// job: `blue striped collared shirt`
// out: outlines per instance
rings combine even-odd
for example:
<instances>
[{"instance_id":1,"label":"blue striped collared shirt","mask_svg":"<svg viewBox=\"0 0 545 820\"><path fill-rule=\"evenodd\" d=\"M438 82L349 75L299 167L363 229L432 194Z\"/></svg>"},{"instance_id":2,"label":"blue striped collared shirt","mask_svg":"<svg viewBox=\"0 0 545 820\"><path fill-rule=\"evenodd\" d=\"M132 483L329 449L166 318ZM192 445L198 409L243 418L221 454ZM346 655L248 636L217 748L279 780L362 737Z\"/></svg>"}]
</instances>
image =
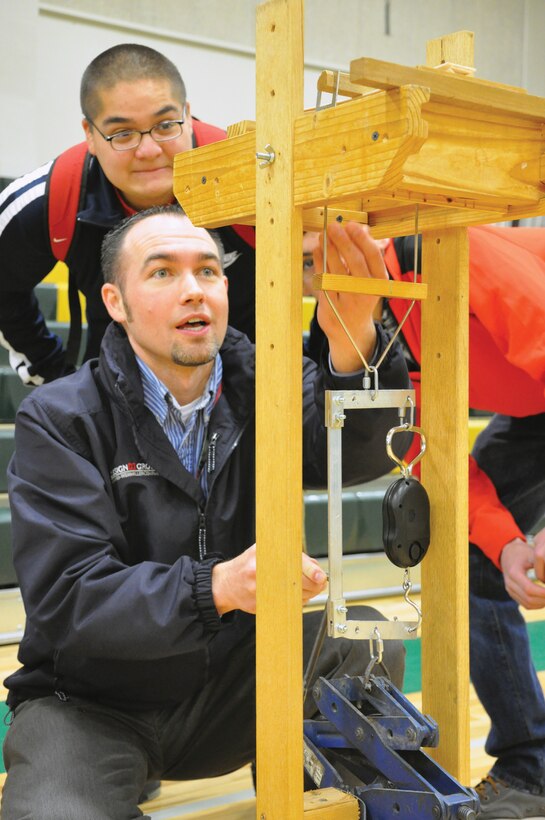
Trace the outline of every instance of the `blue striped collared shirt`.
<instances>
[{"instance_id":1,"label":"blue striped collared shirt","mask_svg":"<svg viewBox=\"0 0 545 820\"><path fill-rule=\"evenodd\" d=\"M219 354L215 357L213 369L207 384L201 396L188 405L181 406L166 387L146 364L136 355L136 360L140 371L144 396L144 403L153 414L163 429L184 467L195 477L199 477L203 491L207 496L207 470L202 467L207 454L208 440L207 432L210 415L220 391L222 379L222 362Z\"/></svg>"}]
</instances>

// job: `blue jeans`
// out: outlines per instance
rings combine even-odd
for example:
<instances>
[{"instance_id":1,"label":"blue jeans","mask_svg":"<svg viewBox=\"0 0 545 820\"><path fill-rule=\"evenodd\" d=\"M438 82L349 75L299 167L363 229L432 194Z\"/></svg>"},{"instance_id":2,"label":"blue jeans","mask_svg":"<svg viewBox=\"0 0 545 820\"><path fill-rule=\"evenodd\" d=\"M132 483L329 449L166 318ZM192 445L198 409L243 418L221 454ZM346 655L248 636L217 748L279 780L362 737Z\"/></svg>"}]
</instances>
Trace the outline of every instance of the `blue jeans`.
<instances>
[{"instance_id":1,"label":"blue jeans","mask_svg":"<svg viewBox=\"0 0 545 820\"><path fill-rule=\"evenodd\" d=\"M184 702L142 712L129 711L74 697L63 703L53 695L26 701L17 707L4 744L4 758L8 773L2 795L1 820L36 818L42 820L133 820L144 816L137 803L146 780L189 780L222 775L255 760L255 645L250 637L247 642L234 649L224 669ZM326 637L309 686L320 676L339 678L363 674L370 660L368 642ZM396 686L402 688L405 661L405 650L402 641L385 641L384 661ZM316 611L303 615L303 655L306 664L321 622L322 612ZM364 620L384 619L382 615L370 606L351 606L349 617ZM317 706L309 696L304 716L313 717Z\"/></svg>"},{"instance_id":2,"label":"blue jeans","mask_svg":"<svg viewBox=\"0 0 545 820\"><path fill-rule=\"evenodd\" d=\"M545 792L545 699L531 657L527 628L518 606L506 592L502 574L478 548L470 544L470 650L471 677L480 701L491 719L491 728L485 747L488 754L497 759L490 773L516 788L537 793ZM545 513L545 414L521 418L496 415L476 441L473 454L478 464L493 481L501 501L511 512L523 532L532 532Z\"/></svg>"}]
</instances>

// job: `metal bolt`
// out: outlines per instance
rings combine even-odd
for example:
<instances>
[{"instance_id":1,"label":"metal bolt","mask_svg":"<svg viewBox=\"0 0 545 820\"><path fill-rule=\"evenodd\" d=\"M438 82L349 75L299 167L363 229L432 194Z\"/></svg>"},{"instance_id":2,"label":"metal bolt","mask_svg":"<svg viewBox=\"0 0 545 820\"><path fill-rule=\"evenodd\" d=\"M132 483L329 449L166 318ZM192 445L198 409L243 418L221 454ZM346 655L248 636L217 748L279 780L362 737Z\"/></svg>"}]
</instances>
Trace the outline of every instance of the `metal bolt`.
<instances>
[{"instance_id":1,"label":"metal bolt","mask_svg":"<svg viewBox=\"0 0 545 820\"><path fill-rule=\"evenodd\" d=\"M477 816L475 812L471 807L465 806L460 806L458 809L457 816L458 820L476 820Z\"/></svg>"},{"instance_id":2,"label":"metal bolt","mask_svg":"<svg viewBox=\"0 0 545 820\"><path fill-rule=\"evenodd\" d=\"M337 631L344 633L345 632L348 630L348 626L345 624L337 624Z\"/></svg>"},{"instance_id":3,"label":"metal bolt","mask_svg":"<svg viewBox=\"0 0 545 820\"><path fill-rule=\"evenodd\" d=\"M442 813L441 810L441 809L438 805L434 805L432 810L433 816L436 818L440 818Z\"/></svg>"},{"instance_id":4,"label":"metal bolt","mask_svg":"<svg viewBox=\"0 0 545 820\"><path fill-rule=\"evenodd\" d=\"M267 144L264 151L260 151L256 152L256 158L260 160L259 166L264 167L271 164L275 161L275 152L271 145Z\"/></svg>"},{"instance_id":5,"label":"metal bolt","mask_svg":"<svg viewBox=\"0 0 545 820\"><path fill-rule=\"evenodd\" d=\"M348 608L346 606L342 605L338 605L336 608L337 612L342 613L340 614L345 614L348 612Z\"/></svg>"},{"instance_id":6,"label":"metal bolt","mask_svg":"<svg viewBox=\"0 0 545 820\"><path fill-rule=\"evenodd\" d=\"M363 739L364 735L364 732L362 728L361 727L357 727L355 731L355 735L356 739L360 740Z\"/></svg>"},{"instance_id":7,"label":"metal bolt","mask_svg":"<svg viewBox=\"0 0 545 820\"><path fill-rule=\"evenodd\" d=\"M412 741L416 739L416 733L414 729L415 728L409 727L406 731L406 736L408 740Z\"/></svg>"}]
</instances>

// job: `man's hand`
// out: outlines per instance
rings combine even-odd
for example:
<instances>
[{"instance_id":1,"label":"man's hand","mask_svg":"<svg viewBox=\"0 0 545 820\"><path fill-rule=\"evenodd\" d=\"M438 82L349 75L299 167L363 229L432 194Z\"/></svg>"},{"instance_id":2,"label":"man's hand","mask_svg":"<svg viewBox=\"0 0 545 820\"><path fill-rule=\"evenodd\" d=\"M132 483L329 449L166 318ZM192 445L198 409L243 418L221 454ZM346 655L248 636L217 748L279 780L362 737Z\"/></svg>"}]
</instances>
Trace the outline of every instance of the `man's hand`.
<instances>
[{"instance_id":1,"label":"man's hand","mask_svg":"<svg viewBox=\"0 0 545 820\"><path fill-rule=\"evenodd\" d=\"M253 614L256 612L256 545L253 545L232 560L216 564L212 571L212 590L215 606L220 616L237 609ZM323 591L327 583L327 577L316 560L303 553L302 558L302 603L305 603L313 597Z\"/></svg>"},{"instance_id":2,"label":"man's hand","mask_svg":"<svg viewBox=\"0 0 545 820\"><path fill-rule=\"evenodd\" d=\"M516 538L506 544L501 553L500 562L504 577L505 586L509 595L521 605L528 609L537 609L545 607L545 587L531 580L527 574L530 569L535 568L537 578L543 581L543 558L538 559L537 550L519 538ZM542 539L545 549L545 534ZM541 561L541 569L538 567Z\"/></svg>"},{"instance_id":3,"label":"man's hand","mask_svg":"<svg viewBox=\"0 0 545 820\"><path fill-rule=\"evenodd\" d=\"M348 222L344 227L335 221L327 226L327 269L331 274L344 274L360 278L389 279L383 260L380 246L371 236L367 227L357 223ZM380 297L361 294L328 291L330 297L360 351L367 361L372 356L376 342L376 332L373 319L373 312ZM318 303L318 322L329 340L331 359L334 369L339 372L350 372L361 369L363 364L330 306L324 293L320 291L317 295ZM319 247L314 251L315 272L323 272L323 237L321 234Z\"/></svg>"}]
</instances>

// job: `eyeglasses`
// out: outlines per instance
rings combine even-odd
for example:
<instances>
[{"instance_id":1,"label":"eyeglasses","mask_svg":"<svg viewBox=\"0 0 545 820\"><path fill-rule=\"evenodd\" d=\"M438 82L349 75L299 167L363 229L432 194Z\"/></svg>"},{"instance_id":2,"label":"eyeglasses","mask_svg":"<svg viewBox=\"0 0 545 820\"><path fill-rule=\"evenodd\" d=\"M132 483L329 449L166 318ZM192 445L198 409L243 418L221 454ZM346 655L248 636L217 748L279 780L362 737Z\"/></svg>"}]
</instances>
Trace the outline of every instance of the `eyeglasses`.
<instances>
[{"instance_id":1,"label":"eyeglasses","mask_svg":"<svg viewBox=\"0 0 545 820\"><path fill-rule=\"evenodd\" d=\"M153 140L159 143L169 141L178 138L183 133L183 125L186 119L176 120L166 120L156 124L151 129L145 130L140 130L134 129L121 131L109 136L104 134L88 116L87 120L107 142L109 142L112 148L117 151L125 151L137 148L140 144L144 134L149 134Z\"/></svg>"}]
</instances>

